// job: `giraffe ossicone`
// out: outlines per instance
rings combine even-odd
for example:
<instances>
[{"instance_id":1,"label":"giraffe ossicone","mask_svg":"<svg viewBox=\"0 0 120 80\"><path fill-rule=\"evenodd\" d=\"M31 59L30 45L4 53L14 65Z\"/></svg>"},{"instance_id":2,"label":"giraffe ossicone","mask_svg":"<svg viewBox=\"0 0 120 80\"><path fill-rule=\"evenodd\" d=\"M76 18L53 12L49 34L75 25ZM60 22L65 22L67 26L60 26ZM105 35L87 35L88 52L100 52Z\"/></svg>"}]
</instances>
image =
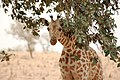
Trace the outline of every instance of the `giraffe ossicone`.
<instances>
[{"instance_id":1,"label":"giraffe ossicone","mask_svg":"<svg viewBox=\"0 0 120 80\"><path fill-rule=\"evenodd\" d=\"M60 25L59 17L58 16L56 20L53 20L53 16L51 16L51 22L48 22L48 21L44 19L42 21L48 26L47 30L48 29L50 37L50 43L53 45L55 45L57 42L58 41L65 47L63 48L61 56L59 60L59 64L62 78L64 79L62 80L103 80L103 74L101 62L96 52L90 47L87 47L90 49L84 50L86 49L81 49L79 48L75 45L77 37L74 35L73 35L70 37L66 36L64 33L63 28L62 30L62 25ZM96 64L92 64L94 63L93 60L96 59L97 59L97 63Z\"/></svg>"}]
</instances>

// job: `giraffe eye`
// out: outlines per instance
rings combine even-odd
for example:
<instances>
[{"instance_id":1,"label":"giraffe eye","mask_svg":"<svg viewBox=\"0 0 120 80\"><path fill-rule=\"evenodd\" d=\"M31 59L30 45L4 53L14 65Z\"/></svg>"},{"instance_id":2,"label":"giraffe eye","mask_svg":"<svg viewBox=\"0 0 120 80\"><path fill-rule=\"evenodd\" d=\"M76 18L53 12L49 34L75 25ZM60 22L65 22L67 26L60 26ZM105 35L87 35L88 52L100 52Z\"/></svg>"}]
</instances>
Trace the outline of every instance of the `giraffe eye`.
<instances>
[{"instance_id":1,"label":"giraffe eye","mask_svg":"<svg viewBox=\"0 0 120 80\"><path fill-rule=\"evenodd\" d=\"M47 28L48 31L51 29Z\"/></svg>"},{"instance_id":2,"label":"giraffe eye","mask_svg":"<svg viewBox=\"0 0 120 80\"><path fill-rule=\"evenodd\" d=\"M59 32L60 31L63 29L59 28Z\"/></svg>"}]
</instances>

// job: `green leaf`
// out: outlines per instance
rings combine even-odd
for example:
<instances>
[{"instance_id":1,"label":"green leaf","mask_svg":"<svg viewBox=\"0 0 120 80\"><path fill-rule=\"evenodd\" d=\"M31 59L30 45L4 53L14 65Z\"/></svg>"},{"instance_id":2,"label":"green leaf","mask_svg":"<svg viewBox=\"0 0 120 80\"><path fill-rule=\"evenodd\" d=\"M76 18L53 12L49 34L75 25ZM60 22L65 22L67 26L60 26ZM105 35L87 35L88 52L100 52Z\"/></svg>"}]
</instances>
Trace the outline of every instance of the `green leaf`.
<instances>
[{"instance_id":1,"label":"green leaf","mask_svg":"<svg viewBox=\"0 0 120 80\"><path fill-rule=\"evenodd\" d=\"M9 10L5 8L4 10L6 14L8 11Z\"/></svg>"},{"instance_id":2,"label":"green leaf","mask_svg":"<svg viewBox=\"0 0 120 80\"><path fill-rule=\"evenodd\" d=\"M21 6L19 3L16 3L16 9L20 10Z\"/></svg>"},{"instance_id":3,"label":"green leaf","mask_svg":"<svg viewBox=\"0 0 120 80\"><path fill-rule=\"evenodd\" d=\"M86 10L86 8L83 4L81 7L81 10L82 12Z\"/></svg>"},{"instance_id":4,"label":"green leaf","mask_svg":"<svg viewBox=\"0 0 120 80\"><path fill-rule=\"evenodd\" d=\"M25 15L27 14L23 11L19 11L19 12L21 15Z\"/></svg>"},{"instance_id":5,"label":"green leaf","mask_svg":"<svg viewBox=\"0 0 120 80\"><path fill-rule=\"evenodd\" d=\"M2 6L4 9L5 5L5 4L3 4Z\"/></svg>"},{"instance_id":6,"label":"green leaf","mask_svg":"<svg viewBox=\"0 0 120 80\"><path fill-rule=\"evenodd\" d=\"M97 17L98 17L98 16L97 12L94 12L94 16Z\"/></svg>"},{"instance_id":7,"label":"green leaf","mask_svg":"<svg viewBox=\"0 0 120 80\"><path fill-rule=\"evenodd\" d=\"M82 38L80 36L78 39L78 43L82 43Z\"/></svg>"},{"instance_id":8,"label":"green leaf","mask_svg":"<svg viewBox=\"0 0 120 80\"><path fill-rule=\"evenodd\" d=\"M104 50L105 56L107 56L111 53L110 52L109 50Z\"/></svg>"},{"instance_id":9,"label":"green leaf","mask_svg":"<svg viewBox=\"0 0 120 80\"><path fill-rule=\"evenodd\" d=\"M120 63L119 64L118 62L117 67L120 67Z\"/></svg>"},{"instance_id":10,"label":"green leaf","mask_svg":"<svg viewBox=\"0 0 120 80\"><path fill-rule=\"evenodd\" d=\"M40 7L40 9L39 13L45 11L44 10L44 8L42 7ZM40 15L41 14L39 14L39 15Z\"/></svg>"},{"instance_id":11,"label":"green leaf","mask_svg":"<svg viewBox=\"0 0 120 80\"><path fill-rule=\"evenodd\" d=\"M32 32L34 36L39 36L39 35L34 29Z\"/></svg>"},{"instance_id":12,"label":"green leaf","mask_svg":"<svg viewBox=\"0 0 120 80\"><path fill-rule=\"evenodd\" d=\"M116 60L114 56L112 55L110 55L110 60L114 60L112 61L116 62Z\"/></svg>"},{"instance_id":13,"label":"green leaf","mask_svg":"<svg viewBox=\"0 0 120 80\"><path fill-rule=\"evenodd\" d=\"M98 42L102 45L103 45L103 41L102 40L98 40Z\"/></svg>"},{"instance_id":14,"label":"green leaf","mask_svg":"<svg viewBox=\"0 0 120 80\"><path fill-rule=\"evenodd\" d=\"M93 56L90 60L94 66L95 65L96 65L98 61L98 60L99 59L94 57L93 59Z\"/></svg>"},{"instance_id":15,"label":"green leaf","mask_svg":"<svg viewBox=\"0 0 120 80\"><path fill-rule=\"evenodd\" d=\"M93 64L96 65L98 61L98 59L97 58L93 58Z\"/></svg>"},{"instance_id":16,"label":"green leaf","mask_svg":"<svg viewBox=\"0 0 120 80\"><path fill-rule=\"evenodd\" d=\"M26 29L26 26L24 26L23 29Z\"/></svg>"},{"instance_id":17,"label":"green leaf","mask_svg":"<svg viewBox=\"0 0 120 80\"><path fill-rule=\"evenodd\" d=\"M120 51L120 46L119 47L118 45L117 50Z\"/></svg>"}]
</instances>

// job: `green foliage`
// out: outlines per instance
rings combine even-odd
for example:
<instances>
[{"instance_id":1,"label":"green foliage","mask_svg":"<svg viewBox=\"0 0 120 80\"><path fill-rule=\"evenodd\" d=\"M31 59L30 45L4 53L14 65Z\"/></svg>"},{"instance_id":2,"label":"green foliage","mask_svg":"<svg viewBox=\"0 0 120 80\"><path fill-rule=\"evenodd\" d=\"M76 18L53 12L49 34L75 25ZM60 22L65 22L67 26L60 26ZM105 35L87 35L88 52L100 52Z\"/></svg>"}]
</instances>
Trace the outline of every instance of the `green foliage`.
<instances>
[{"instance_id":1,"label":"green foliage","mask_svg":"<svg viewBox=\"0 0 120 80\"><path fill-rule=\"evenodd\" d=\"M120 2L117 0L40 0L42 1L36 0L2 0L2 6L7 13L9 7L10 8L12 9L12 13L11 15L12 19L15 19L21 22L26 24L26 27L34 30L35 29L39 29L37 28L41 25L40 20L40 15L44 12L49 13L54 10L60 14L64 13L66 17L62 17L61 21L65 22L63 27L67 34L68 33L70 35L74 34L78 36L77 45L79 47L84 47L88 46L90 42L97 43L95 42L99 42L101 45L105 53L105 56L110 56L110 59L116 62L120 62L118 59L120 57L118 56L120 53L120 48L116 46L117 40L117 39L114 35L114 29L117 27L115 23L115 20L111 17L119 8L118 3ZM26 15L29 13L31 16ZM33 33L36 35L37 35L37 33Z\"/></svg>"},{"instance_id":2,"label":"green foliage","mask_svg":"<svg viewBox=\"0 0 120 80\"><path fill-rule=\"evenodd\" d=\"M4 50L0 52L0 60L1 62L5 61L9 61L10 60L10 56L14 55L12 54L10 54L6 53Z\"/></svg>"},{"instance_id":3,"label":"green foliage","mask_svg":"<svg viewBox=\"0 0 120 80\"><path fill-rule=\"evenodd\" d=\"M95 65L96 65L98 61L98 58L94 58L96 57L90 59L90 60L94 66Z\"/></svg>"},{"instance_id":4,"label":"green foliage","mask_svg":"<svg viewBox=\"0 0 120 80\"><path fill-rule=\"evenodd\" d=\"M117 67L120 67L120 63L118 63Z\"/></svg>"}]
</instances>

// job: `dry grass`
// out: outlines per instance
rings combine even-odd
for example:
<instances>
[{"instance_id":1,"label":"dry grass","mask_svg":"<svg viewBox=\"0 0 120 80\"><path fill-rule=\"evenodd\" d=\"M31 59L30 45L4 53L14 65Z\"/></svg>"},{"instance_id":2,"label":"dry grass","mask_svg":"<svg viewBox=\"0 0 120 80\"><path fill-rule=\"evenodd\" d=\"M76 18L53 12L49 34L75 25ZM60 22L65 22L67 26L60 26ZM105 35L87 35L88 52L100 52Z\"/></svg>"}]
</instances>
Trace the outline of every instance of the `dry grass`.
<instances>
[{"instance_id":1,"label":"dry grass","mask_svg":"<svg viewBox=\"0 0 120 80\"><path fill-rule=\"evenodd\" d=\"M11 61L7 62L1 62L0 65L0 80L61 80L60 73L59 69L58 62L60 55L61 54L55 53L46 53L48 54L40 53L34 53L34 59L32 59L29 57L29 53L25 52L19 52L15 53L14 51L15 56L13 56L11 57ZM101 59L103 64L104 76L104 80L119 80L120 78L120 69L118 68L116 68L116 64L115 63L110 61L107 58L103 57L100 53L100 57Z\"/></svg>"}]
</instances>

